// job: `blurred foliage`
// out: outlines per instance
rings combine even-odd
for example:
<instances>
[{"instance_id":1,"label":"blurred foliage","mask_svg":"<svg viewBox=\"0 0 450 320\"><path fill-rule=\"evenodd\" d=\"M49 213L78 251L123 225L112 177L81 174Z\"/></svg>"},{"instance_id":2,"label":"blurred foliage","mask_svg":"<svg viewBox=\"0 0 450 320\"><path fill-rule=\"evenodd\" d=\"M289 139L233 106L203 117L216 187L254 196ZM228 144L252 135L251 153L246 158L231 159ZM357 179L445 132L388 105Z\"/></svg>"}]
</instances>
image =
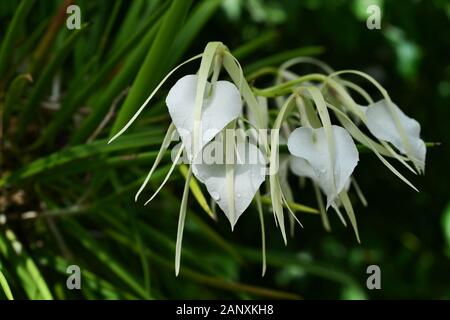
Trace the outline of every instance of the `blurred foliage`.
<instances>
[{"instance_id":1,"label":"blurred foliage","mask_svg":"<svg viewBox=\"0 0 450 320\"><path fill-rule=\"evenodd\" d=\"M77 32L65 29L65 7L75 1L7 1L0 1L0 107L2 118L0 171L0 298L52 298L123 299L144 298L331 298L336 299L391 298L450 298L450 180L448 138L450 134L450 3L446 0L421 1L319 0L224 0L172 1L76 1L81 8L83 28ZM148 95L163 76L177 63L202 51L206 42L220 40L234 50L246 71L270 65L277 65L300 52L319 53L321 45L325 50L319 58L337 69L359 69L372 75L388 89L393 99L406 113L420 121L425 141L442 142L442 146L428 150L426 175L414 178L421 191L416 194L383 169L372 155L364 154L355 174L369 202L369 207L357 206L362 245L355 243L353 234L332 217L333 233L325 233L317 216L305 214L301 218L304 226L285 247L276 227L267 223L268 271L263 279L260 275L261 262L259 226L255 227L256 211L253 207L241 218L232 234L222 215L215 224L191 198L187 218L180 277L175 278L173 267L177 219L183 175L177 174L151 205L144 207L132 198L154 159L169 122L162 93L129 134L109 146L106 141L121 112L125 117ZM82 272L82 290L66 290L66 267L72 264L80 265ZM366 267L371 264L380 265L382 273L382 290L366 290ZM382 30L366 29L367 5L376 3L382 8ZM314 205L312 192L297 189L303 203ZM169 169L165 165L155 173L153 188ZM180 75L196 69L191 66L179 71Z\"/></svg>"}]
</instances>

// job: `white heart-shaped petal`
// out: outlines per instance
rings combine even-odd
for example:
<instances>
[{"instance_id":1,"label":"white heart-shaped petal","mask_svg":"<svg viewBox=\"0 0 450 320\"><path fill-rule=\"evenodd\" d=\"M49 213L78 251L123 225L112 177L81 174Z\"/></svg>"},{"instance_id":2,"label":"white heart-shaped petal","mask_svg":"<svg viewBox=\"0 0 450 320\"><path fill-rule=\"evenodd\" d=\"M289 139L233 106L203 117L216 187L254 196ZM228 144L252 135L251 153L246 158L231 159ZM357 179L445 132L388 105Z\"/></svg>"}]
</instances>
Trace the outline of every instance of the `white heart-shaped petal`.
<instances>
[{"instance_id":1,"label":"white heart-shaped petal","mask_svg":"<svg viewBox=\"0 0 450 320\"><path fill-rule=\"evenodd\" d=\"M290 168L292 172L298 176L310 178L312 180L317 183L319 182L318 178L314 170L310 164L305 159L294 156L291 155L289 160L290 162ZM344 188L345 190L349 190L350 186L350 179L348 179L346 183Z\"/></svg>"},{"instance_id":2,"label":"white heart-shaped petal","mask_svg":"<svg viewBox=\"0 0 450 320\"><path fill-rule=\"evenodd\" d=\"M420 137L420 125L416 120L405 115L399 107L393 103L389 105L387 101L383 99L372 104L366 107L362 107L367 119L367 127L372 134L379 139L389 142L397 148L402 154L407 154L407 149L403 141L399 130L395 123L389 107L397 114L400 123L407 137L411 150L409 156L415 159L421 169L424 169L426 153L426 147L424 141Z\"/></svg>"},{"instance_id":3,"label":"white heart-shaped petal","mask_svg":"<svg viewBox=\"0 0 450 320\"><path fill-rule=\"evenodd\" d=\"M309 178L318 183L318 179L316 174L309 162L302 158L300 158L296 156L291 155L290 158L290 167L293 173L299 176Z\"/></svg>"},{"instance_id":4,"label":"white heart-shaped petal","mask_svg":"<svg viewBox=\"0 0 450 320\"><path fill-rule=\"evenodd\" d=\"M351 175L359 160L358 151L351 137L345 129L338 126L332 125L332 129L335 151L335 156L334 163L331 163L331 158L326 135L323 127L315 129L311 128L303 127L295 129L288 138L288 149L293 156L291 160L291 169L295 174L308 177L317 182L327 197L327 208L330 206L337 196L346 186Z\"/></svg>"},{"instance_id":5,"label":"white heart-shaped petal","mask_svg":"<svg viewBox=\"0 0 450 320\"><path fill-rule=\"evenodd\" d=\"M234 177L234 187L235 193L234 197L235 203L235 217L231 217L231 211L229 207L229 195L227 191L226 170L226 162L209 164L205 163L197 164L198 160L193 166L193 172L197 179L206 185L208 192L229 219L232 226L233 227L241 215L250 204L260 186L265 179L265 167L264 158L262 152L253 144L247 142L245 143L236 143L236 159ZM223 142L215 140L208 144L208 149L212 144L216 144L215 149L223 148Z\"/></svg>"},{"instance_id":6,"label":"white heart-shaped petal","mask_svg":"<svg viewBox=\"0 0 450 320\"><path fill-rule=\"evenodd\" d=\"M200 151L219 132L229 123L240 115L242 111L242 104L239 90L234 84L228 81L217 81L209 96L205 95L202 111L200 130L201 141L199 147ZM184 144L188 154L192 158L191 150L194 128L195 100L197 84L197 75L186 75L177 81L175 85L170 90L166 99L166 103L171 117ZM206 90L210 88L209 82Z\"/></svg>"},{"instance_id":7,"label":"white heart-shaped petal","mask_svg":"<svg viewBox=\"0 0 450 320\"><path fill-rule=\"evenodd\" d=\"M325 194L325 189L324 191L319 183L319 180L312 166L305 159L301 158L291 155L290 158L290 168L293 173L298 176L303 177L309 178L321 187L322 190ZM343 189L347 192L350 188L351 178L348 178ZM334 202L337 207L340 207L340 201L337 197Z\"/></svg>"}]
</instances>

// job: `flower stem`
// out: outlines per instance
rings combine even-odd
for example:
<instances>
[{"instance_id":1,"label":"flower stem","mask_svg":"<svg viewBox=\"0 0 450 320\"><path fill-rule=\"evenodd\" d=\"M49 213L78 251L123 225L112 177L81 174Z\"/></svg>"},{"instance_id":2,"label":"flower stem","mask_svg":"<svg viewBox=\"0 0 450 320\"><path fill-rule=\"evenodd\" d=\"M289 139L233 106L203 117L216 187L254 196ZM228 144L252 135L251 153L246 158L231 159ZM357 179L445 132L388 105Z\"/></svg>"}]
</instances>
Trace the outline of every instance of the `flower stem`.
<instances>
[{"instance_id":1,"label":"flower stem","mask_svg":"<svg viewBox=\"0 0 450 320\"><path fill-rule=\"evenodd\" d=\"M287 82L271 87L264 89L253 88L253 91L256 95L266 97L276 97L285 95L292 92L292 88L301 83L308 81L320 81L324 82L328 77L322 74L309 74Z\"/></svg>"}]
</instances>

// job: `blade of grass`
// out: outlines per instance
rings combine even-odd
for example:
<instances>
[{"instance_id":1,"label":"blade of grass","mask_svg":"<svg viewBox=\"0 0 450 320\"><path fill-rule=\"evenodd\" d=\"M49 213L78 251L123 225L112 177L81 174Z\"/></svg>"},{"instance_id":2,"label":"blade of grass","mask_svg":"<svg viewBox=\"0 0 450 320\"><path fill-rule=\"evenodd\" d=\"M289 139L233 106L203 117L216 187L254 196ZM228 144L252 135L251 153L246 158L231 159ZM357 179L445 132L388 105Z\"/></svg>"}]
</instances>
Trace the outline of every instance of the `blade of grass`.
<instances>
[{"instance_id":1,"label":"blade of grass","mask_svg":"<svg viewBox=\"0 0 450 320\"><path fill-rule=\"evenodd\" d=\"M199 226L202 233L220 248L232 256L238 263L243 264L244 262L238 251L235 250L232 245L231 245L215 230L207 223L202 219L193 211L189 209L188 213L192 220ZM170 201L177 201L177 197L167 191L165 194Z\"/></svg>"},{"instance_id":2,"label":"blade of grass","mask_svg":"<svg viewBox=\"0 0 450 320\"><path fill-rule=\"evenodd\" d=\"M126 42L130 35L134 33L134 30L139 29L142 25L144 23L143 19L143 15L145 12L146 6L149 2L146 0L136 0L131 2L120 27L117 31L118 33L114 40L111 51L116 51L122 44ZM166 1L163 5L168 4Z\"/></svg>"},{"instance_id":3,"label":"blade of grass","mask_svg":"<svg viewBox=\"0 0 450 320\"><path fill-rule=\"evenodd\" d=\"M3 39L0 50L0 75L3 77L10 62L11 57L13 53L15 41L19 38L19 34L22 29L25 20L33 5L36 0L23 0L20 4L16 11ZM6 79L2 79L3 82Z\"/></svg>"},{"instance_id":4,"label":"blade of grass","mask_svg":"<svg viewBox=\"0 0 450 320\"><path fill-rule=\"evenodd\" d=\"M108 154L108 153L147 146L157 145L161 141L162 137L158 132L150 131L150 132L134 134L126 136L120 139L114 144L108 145L105 140L101 140L95 141L89 144L77 146L60 151L43 158L40 158L20 169L4 176L0 180L0 188L6 184L16 182L23 179L28 178L58 166L69 163L73 161L87 158L92 156Z\"/></svg>"},{"instance_id":5,"label":"blade of grass","mask_svg":"<svg viewBox=\"0 0 450 320\"><path fill-rule=\"evenodd\" d=\"M183 27L179 32L171 48L171 58L168 64L169 67L173 66L180 59L187 49L189 45L193 42L200 31L211 17L217 10L221 4L222 0L210 0L198 2L198 4L189 15L186 22Z\"/></svg>"},{"instance_id":6,"label":"blade of grass","mask_svg":"<svg viewBox=\"0 0 450 320\"><path fill-rule=\"evenodd\" d=\"M74 98L74 102L69 101L65 111L56 122L54 129L49 129L46 136L53 136L57 131L80 105L101 83L101 82L122 57L130 51L131 53L120 70L114 77L106 88L92 106L92 112L81 124L79 129L70 138L69 144L73 145L81 143L85 141L95 129L109 109L111 104L116 97L128 84L139 70L139 66L149 49L163 20L159 17L163 14L165 7L156 11L138 33L130 40L128 44L123 46L122 50L118 50L117 54L108 61L99 73L97 77L80 93ZM137 45L136 49L132 50L134 45ZM144 36L140 34L146 32Z\"/></svg>"},{"instance_id":7,"label":"blade of grass","mask_svg":"<svg viewBox=\"0 0 450 320\"><path fill-rule=\"evenodd\" d=\"M318 214L319 212L317 209L301 204L295 202L289 201L287 201L287 205L295 212L301 212L313 214ZM270 196L261 196L261 200L263 204L270 205L272 205L271 198ZM284 207L286 207L286 204L283 204Z\"/></svg>"},{"instance_id":8,"label":"blade of grass","mask_svg":"<svg viewBox=\"0 0 450 320\"><path fill-rule=\"evenodd\" d=\"M131 229L137 248L142 269L145 290L147 291L149 297L152 295L151 290L150 273L150 269L149 265L148 260L145 255L143 242L141 233L138 227L138 222L136 217L137 213L132 211L127 211L127 213L131 222ZM116 177L120 184L115 189L116 192L123 189L123 185L120 181L119 177ZM112 174L118 175L114 171Z\"/></svg>"},{"instance_id":9,"label":"blade of grass","mask_svg":"<svg viewBox=\"0 0 450 320\"><path fill-rule=\"evenodd\" d=\"M272 30L265 32L253 39L247 42L233 50L232 49L232 54L238 59L242 59L249 56L253 53L257 51L266 46L274 41L277 35L276 31Z\"/></svg>"},{"instance_id":10,"label":"blade of grass","mask_svg":"<svg viewBox=\"0 0 450 320\"><path fill-rule=\"evenodd\" d=\"M0 234L0 249L4 255L14 263L16 267L16 271L21 280L28 283L27 284L29 298L37 298L48 300L54 299L41 273L33 260L27 253L11 229L6 229L4 237L1 231ZM36 297L35 294L40 294Z\"/></svg>"},{"instance_id":11,"label":"blade of grass","mask_svg":"<svg viewBox=\"0 0 450 320\"><path fill-rule=\"evenodd\" d=\"M85 249L93 253L98 260L103 263L105 267L109 268L114 274L131 288L138 295L143 298L151 298L145 288L141 285L140 280L133 277L127 269L120 263L102 246L78 223L74 220L66 219L62 225L66 231L74 236Z\"/></svg>"},{"instance_id":12,"label":"blade of grass","mask_svg":"<svg viewBox=\"0 0 450 320\"><path fill-rule=\"evenodd\" d=\"M110 34L115 22L116 22L118 13L121 8L122 4L122 0L115 0L114 3L112 10L109 14L108 21L102 35L96 55L97 60L102 58L105 47L110 38Z\"/></svg>"},{"instance_id":13,"label":"blade of grass","mask_svg":"<svg viewBox=\"0 0 450 320\"><path fill-rule=\"evenodd\" d=\"M128 95L120 110L109 135L113 136L121 127L123 127L139 107L145 99L148 90L152 90L162 78L164 73L168 70L167 59L167 54L173 42L173 38L177 31L181 29L185 17L192 2L191 0L174 0L166 13L161 26L150 49L146 58L135 79ZM149 78L150 73L152 76Z\"/></svg>"},{"instance_id":14,"label":"blade of grass","mask_svg":"<svg viewBox=\"0 0 450 320\"><path fill-rule=\"evenodd\" d=\"M38 79L29 99L20 116L16 137L16 141L20 141L26 131L26 127L34 114L38 113L36 109L43 96L47 93L46 89L50 84L55 74L71 51L76 42L82 34L87 30L84 26L83 28L72 33L57 52L55 56L45 68L41 75Z\"/></svg>"},{"instance_id":15,"label":"blade of grass","mask_svg":"<svg viewBox=\"0 0 450 320\"><path fill-rule=\"evenodd\" d=\"M26 83L34 81L31 74L23 74L18 76L14 79L9 87L6 95L5 100L4 108L2 113L3 129L6 133L8 127L8 123L9 117L12 112L20 103L20 97L22 90Z\"/></svg>"},{"instance_id":16,"label":"blade of grass","mask_svg":"<svg viewBox=\"0 0 450 320\"><path fill-rule=\"evenodd\" d=\"M244 69L244 74L249 74L255 71L264 67L277 65L285 61L295 57L304 56L311 56L318 55L324 52L324 48L319 46L311 46L307 47L303 47L280 53L275 54L266 58L261 59L257 61L247 65Z\"/></svg>"},{"instance_id":17,"label":"blade of grass","mask_svg":"<svg viewBox=\"0 0 450 320\"><path fill-rule=\"evenodd\" d=\"M215 277L205 275L186 267L183 267L183 276L196 282L202 284L212 287L233 292L243 292L253 294L257 296L278 299L301 299L301 296L292 293L254 286L225 280ZM147 247L146 254L157 264L165 268L169 268L173 265L169 260L151 251ZM128 239L119 233L114 233L114 239L118 242L128 246L131 250L136 250L130 243Z\"/></svg>"},{"instance_id":18,"label":"blade of grass","mask_svg":"<svg viewBox=\"0 0 450 320\"><path fill-rule=\"evenodd\" d=\"M119 292L117 284L109 282L101 277L101 275L95 273L88 268L83 266L83 290L80 291L83 293L86 286L97 292L99 291L103 294L104 290L111 294L110 295L109 299L118 299L122 298L134 300L139 298L135 294L127 291L126 288L120 288ZM62 275L67 276L66 270L69 265L73 264L73 263L59 256L56 256L50 253L39 252L40 259L40 263L48 268L52 268L56 271ZM109 298L105 296L105 298Z\"/></svg>"},{"instance_id":19,"label":"blade of grass","mask_svg":"<svg viewBox=\"0 0 450 320\"><path fill-rule=\"evenodd\" d=\"M321 263L304 259L296 255L275 253L267 253L267 264L274 267L285 267L291 265L296 266L302 269L306 272L320 277L348 285L355 285L360 288L359 282L352 278L349 273ZM237 246L236 249L240 251L244 257L255 262L260 262L260 254L259 250L249 248L241 246Z\"/></svg>"},{"instance_id":20,"label":"blade of grass","mask_svg":"<svg viewBox=\"0 0 450 320\"><path fill-rule=\"evenodd\" d=\"M0 285L2 288L4 292L7 299L10 300L14 300L12 293L6 278L3 273L1 269L0 270Z\"/></svg>"},{"instance_id":21,"label":"blade of grass","mask_svg":"<svg viewBox=\"0 0 450 320\"><path fill-rule=\"evenodd\" d=\"M47 64L42 62L46 59L48 53L52 46L61 27L65 24L67 16L66 9L67 11L67 7L74 3L74 0L65 0L58 9L56 13L53 17L44 36L39 43L38 47L35 51L30 63L28 72L32 74L39 74L42 67Z\"/></svg>"}]
</instances>

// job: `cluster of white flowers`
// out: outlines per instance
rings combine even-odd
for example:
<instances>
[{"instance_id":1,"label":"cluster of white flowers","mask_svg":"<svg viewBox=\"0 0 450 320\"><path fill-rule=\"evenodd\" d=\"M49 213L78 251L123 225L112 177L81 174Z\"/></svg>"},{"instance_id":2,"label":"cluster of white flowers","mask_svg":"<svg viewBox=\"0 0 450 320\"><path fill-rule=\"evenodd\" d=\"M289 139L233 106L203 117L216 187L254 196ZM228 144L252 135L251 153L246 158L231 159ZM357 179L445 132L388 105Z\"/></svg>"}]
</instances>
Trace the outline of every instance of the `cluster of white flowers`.
<instances>
[{"instance_id":1,"label":"cluster of white flowers","mask_svg":"<svg viewBox=\"0 0 450 320\"><path fill-rule=\"evenodd\" d=\"M169 147L175 132L181 139L172 166L163 182L147 203L161 190L178 163L183 152L187 155L189 168L187 172L179 219L175 268L179 273L182 235L190 186L197 180L204 184L214 204L218 205L228 218L233 229L238 219L254 200L258 210L263 231L262 197L270 200L276 223L287 242L284 218L284 208L288 209L291 221L298 220L293 212L302 205L295 204L292 190L287 182L288 169L297 176L311 180L316 192L318 206L325 228L330 229L326 210L331 206L346 226L346 221L339 208L343 207L359 241L355 215L347 192L352 186L364 205L366 201L352 175L360 159L355 140L364 148L373 151L385 166L406 183L415 189L413 185L387 161L387 157L395 159L414 173L424 173L426 146L420 136L420 124L404 114L391 100L384 88L370 76L361 72L349 70L336 72L321 62L311 58L299 58L288 61L277 69L265 69L250 76L253 80L262 75L275 75L275 85L262 89L251 87L244 77L239 63L221 42L210 42L203 53L190 59L171 71L123 129L112 138L110 142L122 134L138 116L167 78L181 66L196 59L202 60L197 74L187 75L178 80L168 93L166 102L172 121L155 162L136 196L136 201ZM369 80L384 98L375 102L365 90L355 83L340 78L347 74L352 74ZM294 64L311 63L323 69L324 73L299 75L289 70ZM205 150L212 147L216 150L222 150L219 163L205 163L199 160ZM249 128L266 131L270 129L270 135L239 136L238 130ZM352 97L356 93L367 101L367 106L358 105ZM248 151L264 161L250 161L246 155ZM219 80L221 70L225 70L231 81ZM290 154L279 152L284 145ZM332 124L330 114L337 120L338 124ZM268 114L277 113L272 122ZM200 190L196 200L204 199ZM321 191L326 197L326 206L322 200ZM260 190L265 181L265 188L262 196ZM203 200L202 207L208 206Z\"/></svg>"}]
</instances>

